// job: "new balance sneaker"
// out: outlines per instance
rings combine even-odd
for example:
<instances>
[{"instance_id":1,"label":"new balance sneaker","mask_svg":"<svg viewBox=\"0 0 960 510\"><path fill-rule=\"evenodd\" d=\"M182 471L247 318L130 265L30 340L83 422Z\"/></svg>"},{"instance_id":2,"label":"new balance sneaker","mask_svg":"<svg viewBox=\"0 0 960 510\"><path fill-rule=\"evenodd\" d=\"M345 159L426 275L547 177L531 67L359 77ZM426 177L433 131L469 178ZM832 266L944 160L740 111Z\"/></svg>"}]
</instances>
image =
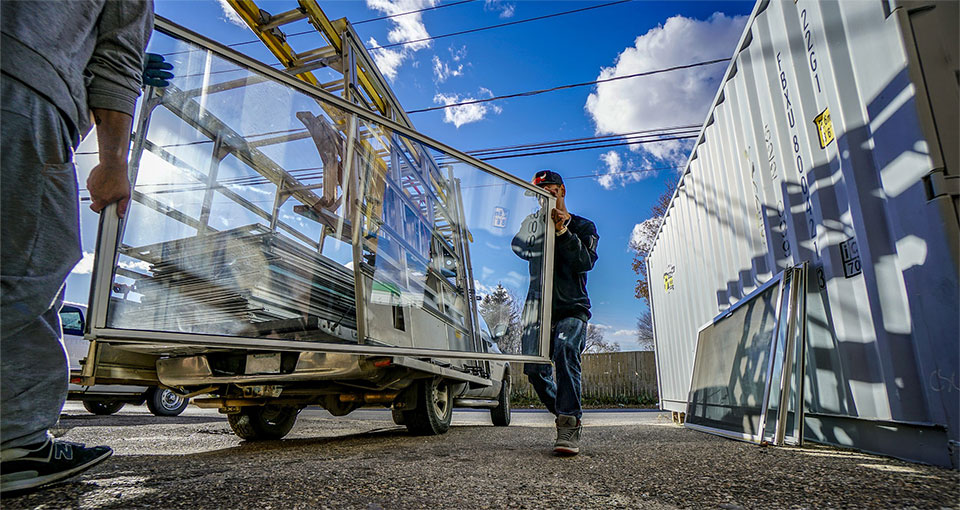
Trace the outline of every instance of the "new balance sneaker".
<instances>
[{"instance_id":1,"label":"new balance sneaker","mask_svg":"<svg viewBox=\"0 0 960 510\"><path fill-rule=\"evenodd\" d=\"M103 446L87 447L82 444L47 438L45 442L22 447L5 449L0 454L0 492L5 493L36 488L71 477L93 466L109 457L114 452L109 447Z\"/></svg>"},{"instance_id":2,"label":"new balance sneaker","mask_svg":"<svg viewBox=\"0 0 960 510\"><path fill-rule=\"evenodd\" d=\"M554 449L554 453L562 455L575 455L579 453L580 438L582 426L579 419L574 416L564 415L559 415L556 420L557 432L557 437Z\"/></svg>"}]
</instances>

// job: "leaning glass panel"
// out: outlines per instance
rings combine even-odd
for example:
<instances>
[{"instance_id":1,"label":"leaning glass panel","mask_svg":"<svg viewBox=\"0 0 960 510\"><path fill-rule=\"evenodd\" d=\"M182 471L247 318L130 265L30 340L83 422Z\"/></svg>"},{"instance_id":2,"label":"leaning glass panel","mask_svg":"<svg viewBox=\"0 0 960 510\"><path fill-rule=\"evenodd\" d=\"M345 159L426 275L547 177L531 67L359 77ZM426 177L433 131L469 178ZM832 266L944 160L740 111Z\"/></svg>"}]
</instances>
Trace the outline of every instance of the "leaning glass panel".
<instances>
[{"instance_id":1,"label":"leaning glass panel","mask_svg":"<svg viewBox=\"0 0 960 510\"><path fill-rule=\"evenodd\" d=\"M523 188L372 121L361 121L355 161L362 189L362 204L356 215L362 249L360 272L363 283L365 334L369 343L433 349L482 352L477 313L482 314L491 327L500 352L540 356L541 292L543 285L541 267L545 242L546 218L540 211L540 195L527 194ZM521 250L515 238L525 227L537 234L523 237ZM495 306L487 297L497 294ZM511 312L498 314L497 306ZM525 335L530 342L520 342Z\"/></svg>"},{"instance_id":2,"label":"leaning glass panel","mask_svg":"<svg viewBox=\"0 0 960 510\"><path fill-rule=\"evenodd\" d=\"M793 270L786 270L782 278L782 297L780 303L778 317L780 318L777 329L772 367L769 373L769 388L767 402L767 410L764 428L763 440L773 444L777 444L777 431L783 394L784 377L790 374L784 374L784 364L787 351L791 345L788 341L790 337L790 313L794 291Z\"/></svg>"},{"instance_id":3,"label":"leaning glass panel","mask_svg":"<svg viewBox=\"0 0 960 510\"><path fill-rule=\"evenodd\" d=\"M758 441L762 433L760 429L761 416L764 412L764 393L767 385L772 343L776 332L778 299L780 294L779 276L740 302L728 313L700 330L685 423L689 426L749 440Z\"/></svg>"}]
</instances>

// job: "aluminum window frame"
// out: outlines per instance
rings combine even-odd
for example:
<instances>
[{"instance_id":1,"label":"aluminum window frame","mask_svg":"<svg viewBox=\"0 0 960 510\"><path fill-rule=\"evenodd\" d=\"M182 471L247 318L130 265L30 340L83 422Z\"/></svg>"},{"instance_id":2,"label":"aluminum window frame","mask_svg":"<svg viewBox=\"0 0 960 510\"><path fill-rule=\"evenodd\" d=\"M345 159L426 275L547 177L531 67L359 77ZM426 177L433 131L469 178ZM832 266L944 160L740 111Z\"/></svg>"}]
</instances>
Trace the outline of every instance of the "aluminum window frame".
<instances>
[{"instance_id":1,"label":"aluminum window frame","mask_svg":"<svg viewBox=\"0 0 960 510\"><path fill-rule=\"evenodd\" d=\"M307 352L339 352L363 355L398 355L428 357L443 359L465 359L549 363L550 328L541 325L551 323L552 285L553 259L555 240L555 225L547 221L548 232L545 236L541 303L540 356L527 355L384 346L365 344L361 341L356 344L314 343L299 341L186 333L122 329L107 327L107 311L119 253L118 247L125 228L125 220L117 217L115 202L101 212L95 252L97 256L91 279L87 328L85 336L89 339L109 342L242 349L261 349ZM388 118L382 117L316 86L307 83L159 16L155 16L154 30L196 46L236 66L261 75L303 94L342 110L348 115L353 126L357 126L358 118L379 124L410 139L455 157L463 162L518 186L534 196L541 198L549 209L555 207L556 199L545 191L521 179ZM358 337L362 338L362 323L363 293L357 293ZM476 313L477 303L474 295L467 294L472 313ZM142 149L134 145L130 153Z\"/></svg>"},{"instance_id":2,"label":"aluminum window frame","mask_svg":"<svg viewBox=\"0 0 960 510\"><path fill-rule=\"evenodd\" d=\"M807 263L784 270L699 328L694 363L691 373L684 426L699 431L756 444L801 445L803 438L803 385L806 342L806 309ZM704 330L729 317L738 309L767 291L774 285L778 286L776 305L775 326L769 342L769 357L765 372L764 389L756 433L738 432L690 422L693 392L693 386L701 359L701 343L711 339L701 336ZM771 442L767 440L766 428L770 410L771 388L775 382L780 388L775 430ZM794 434L787 438L785 434L789 404L792 396L796 398L796 407L793 418ZM782 327L786 336L783 352L778 354L778 341ZM775 365L778 357L782 357L780 376L774 381ZM790 391L790 380L797 379L796 391ZM794 359L794 353L799 353L799 359Z\"/></svg>"}]
</instances>

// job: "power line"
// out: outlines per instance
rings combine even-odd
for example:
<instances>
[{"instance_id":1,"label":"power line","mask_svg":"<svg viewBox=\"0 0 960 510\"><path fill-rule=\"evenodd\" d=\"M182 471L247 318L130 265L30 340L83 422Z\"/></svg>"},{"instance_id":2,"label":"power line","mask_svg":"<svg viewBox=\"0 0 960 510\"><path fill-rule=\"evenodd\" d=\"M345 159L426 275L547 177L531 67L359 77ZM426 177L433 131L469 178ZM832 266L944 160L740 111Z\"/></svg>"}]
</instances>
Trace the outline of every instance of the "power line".
<instances>
[{"instance_id":1,"label":"power line","mask_svg":"<svg viewBox=\"0 0 960 510\"><path fill-rule=\"evenodd\" d=\"M367 50L373 50L384 49L421 42L471 33L509 26L561 16L585 11L625 3L633 0L619 0L616 1L578 9L529 18L500 24L466 30L408 41L404 41L375 47L368 47Z\"/></svg>"},{"instance_id":2,"label":"power line","mask_svg":"<svg viewBox=\"0 0 960 510\"><path fill-rule=\"evenodd\" d=\"M461 0L454 2L420 9L396 14L363 20L351 24L353 25L357 25L375 21L394 18L416 13L449 7L474 1L476 0Z\"/></svg>"},{"instance_id":3,"label":"power line","mask_svg":"<svg viewBox=\"0 0 960 510\"><path fill-rule=\"evenodd\" d=\"M566 89L585 86L631 78L647 76L678 70L686 69L729 61L731 58L722 58L690 64L659 69L587 82L564 85L550 88L491 97L492 98L479 99L413 110L406 111L407 114L419 113L449 108L454 107L488 102L510 98L531 96Z\"/></svg>"},{"instance_id":4,"label":"power line","mask_svg":"<svg viewBox=\"0 0 960 510\"><path fill-rule=\"evenodd\" d=\"M439 5L390 15L367 19L351 23L354 26L371 22L394 18L412 14L444 8L467 3L475 1L476 0L460 0L453 2ZM259 43L262 41L258 40L251 40L225 45L229 47L236 47ZM310 34L315 34L316 30L307 30L305 31L286 34L286 37L291 37ZM167 56L185 53L197 50L186 50L183 51L165 54Z\"/></svg>"},{"instance_id":5,"label":"power line","mask_svg":"<svg viewBox=\"0 0 960 510\"><path fill-rule=\"evenodd\" d=\"M695 138L696 132L691 133L691 128L699 128L695 125L686 125L667 128L651 129L619 134L507 146L468 151L467 154L473 155L484 161L513 158L623 146ZM247 175L217 181L217 187L242 186L268 185L271 181L259 175ZM175 188L154 191L150 194L180 193L207 190L209 185L199 183L194 185L179 183L159 183L145 186L154 188L158 187L179 186ZM307 167L298 169L292 169L287 172L299 180L319 179L322 175L323 167ZM190 142L186 144L176 144L161 146L162 149L204 142ZM618 139L623 139L617 143L612 141ZM96 154L90 152L76 154Z\"/></svg>"},{"instance_id":6,"label":"power line","mask_svg":"<svg viewBox=\"0 0 960 510\"><path fill-rule=\"evenodd\" d=\"M545 142L541 142L497 147L485 149L479 149L464 151L471 155L512 150L526 148L540 148L552 145L564 145L570 142L595 141L606 139L614 139L631 137L636 135L650 133L671 131L699 129L700 124L690 124L688 125L649 129L616 134L578 138Z\"/></svg>"},{"instance_id":7,"label":"power line","mask_svg":"<svg viewBox=\"0 0 960 510\"><path fill-rule=\"evenodd\" d=\"M638 145L643 144L696 138L696 134L686 135L662 138L653 138L644 140L626 141L611 143L607 143L585 147L578 147L538 151L517 154L497 155L489 157L478 157L484 161L489 161L503 159L561 153L586 150L615 147L627 145Z\"/></svg>"}]
</instances>

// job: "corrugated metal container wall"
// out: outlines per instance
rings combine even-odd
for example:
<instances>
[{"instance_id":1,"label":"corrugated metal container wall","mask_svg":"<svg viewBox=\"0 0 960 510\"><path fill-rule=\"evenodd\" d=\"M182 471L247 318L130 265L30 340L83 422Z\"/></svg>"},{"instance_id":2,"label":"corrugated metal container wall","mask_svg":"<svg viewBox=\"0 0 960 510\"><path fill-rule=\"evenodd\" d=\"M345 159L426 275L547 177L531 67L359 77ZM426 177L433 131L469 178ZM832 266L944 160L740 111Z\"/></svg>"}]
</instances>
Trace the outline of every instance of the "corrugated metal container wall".
<instances>
[{"instance_id":1,"label":"corrugated metal container wall","mask_svg":"<svg viewBox=\"0 0 960 510\"><path fill-rule=\"evenodd\" d=\"M806 438L944 465L955 465L960 427L960 353L958 349L958 283L957 144L958 139L957 2L890 4L880 1L778 0L757 3L648 258L648 266L662 409L685 411L699 327L786 267L803 262L810 263L805 390Z\"/></svg>"}]
</instances>

